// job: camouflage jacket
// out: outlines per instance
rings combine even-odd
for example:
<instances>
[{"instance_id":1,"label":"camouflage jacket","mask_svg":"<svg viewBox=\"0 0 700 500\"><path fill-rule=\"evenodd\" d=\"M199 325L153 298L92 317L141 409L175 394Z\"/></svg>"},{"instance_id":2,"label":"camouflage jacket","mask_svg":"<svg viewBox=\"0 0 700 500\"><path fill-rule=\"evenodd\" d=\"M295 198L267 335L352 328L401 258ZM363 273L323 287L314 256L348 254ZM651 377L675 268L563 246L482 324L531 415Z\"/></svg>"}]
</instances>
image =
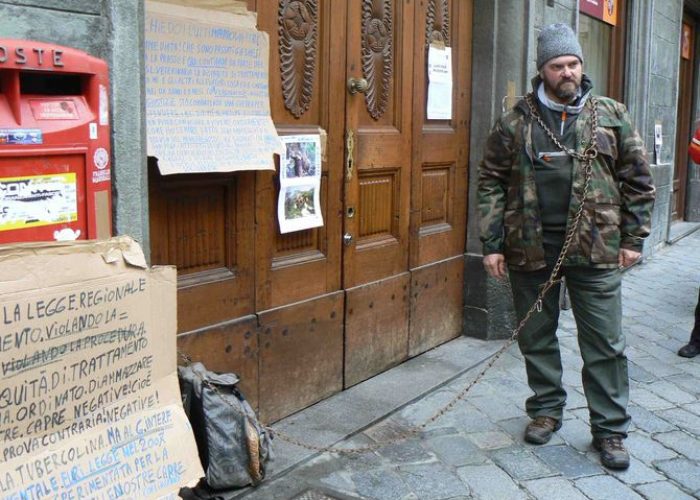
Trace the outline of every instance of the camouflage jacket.
<instances>
[{"instance_id":1,"label":"camouflage jacket","mask_svg":"<svg viewBox=\"0 0 700 500\"><path fill-rule=\"evenodd\" d=\"M592 101L597 101L598 117L597 145L598 155L592 162L592 174L580 221L563 265L611 268L617 267L619 248L641 251L644 238L649 235L655 190L642 140L632 124L625 106L609 98L596 96L590 99L576 120L576 150L581 153L590 145ZM487 141L478 176L478 202L480 217L480 234L484 254L503 253L509 267L520 270L537 270L545 267L541 220L534 173L532 138L532 126L540 126L532 120L526 101L522 101L497 121ZM580 205L585 178L583 162L574 158L573 176L566 235Z\"/></svg>"}]
</instances>

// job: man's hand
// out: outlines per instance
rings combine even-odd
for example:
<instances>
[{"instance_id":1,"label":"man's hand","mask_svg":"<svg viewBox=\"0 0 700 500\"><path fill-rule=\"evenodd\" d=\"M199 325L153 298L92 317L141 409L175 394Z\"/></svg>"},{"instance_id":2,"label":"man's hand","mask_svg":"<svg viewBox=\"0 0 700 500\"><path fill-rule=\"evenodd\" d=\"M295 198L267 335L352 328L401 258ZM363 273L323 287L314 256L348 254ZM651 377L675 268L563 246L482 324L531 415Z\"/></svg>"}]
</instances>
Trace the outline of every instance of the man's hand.
<instances>
[{"instance_id":1,"label":"man's hand","mask_svg":"<svg viewBox=\"0 0 700 500\"><path fill-rule=\"evenodd\" d=\"M620 269L626 268L632 265L638 261L641 257L641 253L632 250L621 248L619 251L618 262Z\"/></svg>"},{"instance_id":2,"label":"man's hand","mask_svg":"<svg viewBox=\"0 0 700 500\"><path fill-rule=\"evenodd\" d=\"M492 277L498 279L505 279L506 273L505 259L503 254L490 254L483 257L483 264L488 274Z\"/></svg>"}]
</instances>

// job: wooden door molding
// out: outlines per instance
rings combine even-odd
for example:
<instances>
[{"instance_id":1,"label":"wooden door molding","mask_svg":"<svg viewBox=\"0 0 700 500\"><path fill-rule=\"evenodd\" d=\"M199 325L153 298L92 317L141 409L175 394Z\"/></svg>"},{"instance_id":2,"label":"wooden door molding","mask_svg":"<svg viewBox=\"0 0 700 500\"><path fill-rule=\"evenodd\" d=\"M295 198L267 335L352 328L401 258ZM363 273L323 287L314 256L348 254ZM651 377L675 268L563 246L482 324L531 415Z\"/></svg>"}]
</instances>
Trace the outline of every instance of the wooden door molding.
<instances>
[{"instance_id":1,"label":"wooden door molding","mask_svg":"<svg viewBox=\"0 0 700 500\"><path fill-rule=\"evenodd\" d=\"M280 135L321 134L324 141L321 190L321 206L324 223L323 227L286 234L280 234L276 210L279 188L278 173L261 172L256 175L256 311L262 311L340 290L341 258L340 239L342 232L341 204L344 113L344 102L331 96L344 94L344 66L338 63L344 61L344 37L345 15L342 5L331 4L331 0L281 0L277 2L258 2L258 27L270 35L270 99L273 120Z\"/></svg>"},{"instance_id":2,"label":"wooden door molding","mask_svg":"<svg viewBox=\"0 0 700 500\"><path fill-rule=\"evenodd\" d=\"M412 1L382 0L358 0L348 2L346 78L366 78L368 86L367 96L346 92L346 128L355 135L351 168L345 171L345 233L353 239L343 252L343 287L348 288L397 275L408 270L408 232L410 197L410 158L413 54L414 39L413 32L414 5Z\"/></svg>"},{"instance_id":3,"label":"wooden door molding","mask_svg":"<svg viewBox=\"0 0 700 500\"><path fill-rule=\"evenodd\" d=\"M283 98L285 106L296 119L302 116L309 108L312 100L318 55L318 49L317 45L319 26L319 0L279 0L279 6L278 23L280 71Z\"/></svg>"},{"instance_id":4,"label":"wooden door molding","mask_svg":"<svg viewBox=\"0 0 700 500\"><path fill-rule=\"evenodd\" d=\"M346 388L361 382L398 364L408 358L408 330L410 273L403 273L383 280L346 290L344 379Z\"/></svg>"},{"instance_id":5,"label":"wooden door molding","mask_svg":"<svg viewBox=\"0 0 700 500\"><path fill-rule=\"evenodd\" d=\"M264 423L273 422L342 390L344 293L339 291L299 303L259 313L260 347L260 417Z\"/></svg>"},{"instance_id":6,"label":"wooden door molding","mask_svg":"<svg viewBox=\"0 0 700 500\"><path fill-rule=\"evenodd\" d=\"M449 47L451 42L450 19L450 12L448 0L429 0L426 9L426 47L435 42L440 42ZM416 22L420 19L419 15Z\"/></svg>"},{"instance_id":7,"label":"wooden door molding","mask_svg":"<svg viewBox=\"0 0 700 500\"><path fill-rule=\"evenodd\" d=\"M460 255L450 259L411 270L409 353L410 358L420 354L460 335L462 331L463 311L464 265L464 256Z\"/></svg>"},{"instance_id":8,"label":"wooden door molding","mask_svg":"<svg viewBox=\"0 0 700 500\"><path fill-rule=\"evenodd\" d=\"M151 158L149 168L149 193L151 240L151 260L153 264L176 265L178 269L178 332L184 332L252 313L254 309L254 251L253 242L254 236L253 203L254 173L184 175L162 176L158 173L155 161Z\"/></svg>"},{"instance_id":9,"label":"wooden door molding","mask_svg":"<svg viewBox=\"0 0 700 500\"><path fill-rule=\"evenodd\" d=\"M413 135L412 152L410 269L463 254L466 238L469 143L468 145L471 91L471 34L472 0L432 0L424 7L418 5L415 22L417 32L426 32L426 45L415 50L415 59L413 103ZM453 64L453 118L449 120L427 120L427 60L429 40L437 40L452 48Z\"/></svg>"},{"instance_id":10,"label":"wooden door molding","mask_svg":"<svg viewBox=\"0 0 700 500\"><path fill-rule=\"evenodd\" d=\"M362 21L361 56L363 77L367 80L368 86L365 96L368 113L377 121L387 109L394 66L393 61L393 8L391 0L362 0Z\"/></svg>"}]
</instances>

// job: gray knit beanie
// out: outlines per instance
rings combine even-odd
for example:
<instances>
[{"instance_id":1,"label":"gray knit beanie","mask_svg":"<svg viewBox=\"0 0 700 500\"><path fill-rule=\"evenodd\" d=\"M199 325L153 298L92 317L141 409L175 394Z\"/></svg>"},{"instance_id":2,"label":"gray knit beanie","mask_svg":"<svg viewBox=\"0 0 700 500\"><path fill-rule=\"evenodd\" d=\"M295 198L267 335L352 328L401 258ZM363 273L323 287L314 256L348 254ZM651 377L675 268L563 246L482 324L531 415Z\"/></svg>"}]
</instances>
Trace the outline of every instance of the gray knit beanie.
<instances>
[{"instance_id":1,"label":"gray knit beanie","mask_svg":"<svg viewBox=\"0 0 700 500\"><path fill-rule=\"evenodd\" d=\"M564 55L572 55L577 57L583 63L583 57L581 47L574 32L567 24L559 23L546 26L540 31L537 41L537 65L538 71L548 60Z\"/></svg>"}]
</instances>

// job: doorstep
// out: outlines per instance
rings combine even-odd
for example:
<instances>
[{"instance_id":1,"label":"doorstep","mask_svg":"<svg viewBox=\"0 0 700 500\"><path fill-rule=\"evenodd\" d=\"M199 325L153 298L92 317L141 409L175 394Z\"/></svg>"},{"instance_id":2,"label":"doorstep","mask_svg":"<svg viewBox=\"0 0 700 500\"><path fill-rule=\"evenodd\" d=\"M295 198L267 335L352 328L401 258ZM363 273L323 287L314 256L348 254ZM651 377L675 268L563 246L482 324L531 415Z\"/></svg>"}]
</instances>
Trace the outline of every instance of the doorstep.
<instances>
[{"instance_id":1,"label":"doorstep","mask_svg":"<svg viewBox=\"0 0 700 500\"><path fill-rule=\"evenodd\" d=\"M669 231L667 242L670 244L674 244L679 240L691 234L700 228L700 223L696 222L690 222L680 221L671 224Z\"/></svg>"}]
</instances>

